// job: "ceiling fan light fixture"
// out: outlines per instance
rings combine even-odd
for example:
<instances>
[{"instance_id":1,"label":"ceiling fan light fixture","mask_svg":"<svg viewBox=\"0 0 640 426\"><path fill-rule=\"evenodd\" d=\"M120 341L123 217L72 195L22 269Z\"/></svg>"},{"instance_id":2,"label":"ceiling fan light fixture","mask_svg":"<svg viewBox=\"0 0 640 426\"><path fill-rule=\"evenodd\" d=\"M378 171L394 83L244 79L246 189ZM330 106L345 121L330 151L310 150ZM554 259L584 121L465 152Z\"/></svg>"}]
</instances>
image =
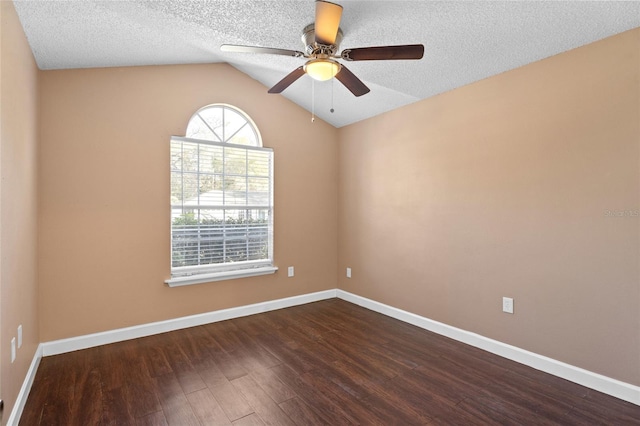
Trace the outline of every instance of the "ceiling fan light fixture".
<instances>
[{"instance_id":1,"label":"ceiling fan light fixture","mask_svg":"<svg viewBox=\"0 0 640 426\"><path fill-rule=\"evenodd\" d=\"M304 66L304 71L315 80L322 81L330 80L332 78L340 71L341 65L337 62L333 60L329 59L314 59L307 62Z\"/></svg>"}]
</instances>

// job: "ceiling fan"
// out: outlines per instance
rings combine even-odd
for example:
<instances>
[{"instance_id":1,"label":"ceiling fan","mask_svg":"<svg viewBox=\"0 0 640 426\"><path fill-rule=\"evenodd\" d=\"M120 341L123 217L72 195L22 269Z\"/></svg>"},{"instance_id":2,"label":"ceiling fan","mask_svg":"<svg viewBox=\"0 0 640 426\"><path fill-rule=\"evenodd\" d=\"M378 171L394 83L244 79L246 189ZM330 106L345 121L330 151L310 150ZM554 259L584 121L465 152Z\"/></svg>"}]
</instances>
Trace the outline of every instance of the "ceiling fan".
<instances>
[{"instance_id":1,"label":"ceiling fan","mask_svg":"<svg viewBox=\"0 0 640 426\"><path fill-rule=\"evenodd\" d=\"M342 31L339 27L343 6L321 0L316 0L315 23L309 24L303 29L302 40L305 46L305 52L283 49L263 47L225 44L221 46L221 51L248 53L261 53L300 57L309 59L304 65L297 68L268 90L269 93L280 93L306 73L316 80L323 81L328 80L334 77L356 96L361 96L371 91L363 82L336 59L348 61L416 59L422 59L424 52L424 46L420 44L356 48L343 50L339 55L336 54L343 36Z\"/></svg>"}]
</instances>

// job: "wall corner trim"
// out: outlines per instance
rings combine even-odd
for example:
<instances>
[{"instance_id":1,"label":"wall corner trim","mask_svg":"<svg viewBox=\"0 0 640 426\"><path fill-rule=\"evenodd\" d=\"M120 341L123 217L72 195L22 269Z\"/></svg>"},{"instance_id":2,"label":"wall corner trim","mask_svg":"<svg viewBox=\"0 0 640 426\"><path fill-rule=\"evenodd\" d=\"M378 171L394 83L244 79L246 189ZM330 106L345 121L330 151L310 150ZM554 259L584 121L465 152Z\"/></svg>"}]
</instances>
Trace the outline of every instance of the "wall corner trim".
<instances>
[{"instance_id":1,"label":"wall corner trim","mask_svg":"<svg viewBox=\"0 0 640 426\"><path fill-rule=\"evenodd\" d=\"M484 350L500 356L598 391L640 406L640 387L605 376L513 346L424 317L357 295L338 289L336 297L399 320Z\"/></svg>"},{"instance_id":2,"label":"wall corner trim","mask_svg":"<svg viewBox=\"0 0 640 426\"><path fill-rule=\"evenodd\" d=\"M295 296L215 311L167 320L107 331L42 343L43 356L50 356L98 346L177 330L211 323L270 311L309 303L336 297L336 289L322 291Z\"/></svg>"},{"instance_id":3,"label":"wall corner trim","mask_svg":"<svg viewBox=\"0 0 640 426\"><path fill-rule=\"evenodd\" d=\"M7 421L7 426L17 426L25 406L33 383L35 378L38 367L43 356L43 345L39 344L34 354L34 356L20 390L16 399L16 401L10 414Z\"/></svg>"}]
</instances>

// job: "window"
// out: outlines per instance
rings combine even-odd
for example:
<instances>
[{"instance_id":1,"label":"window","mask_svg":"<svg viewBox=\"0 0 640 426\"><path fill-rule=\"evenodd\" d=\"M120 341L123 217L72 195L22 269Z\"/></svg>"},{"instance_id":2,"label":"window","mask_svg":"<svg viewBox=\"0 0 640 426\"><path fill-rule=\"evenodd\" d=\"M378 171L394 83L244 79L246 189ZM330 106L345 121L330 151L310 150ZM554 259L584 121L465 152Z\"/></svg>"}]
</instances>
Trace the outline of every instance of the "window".
<instances>
[{"instance_id":1,"label":"window","mask_svg":"<svg viewBox=\"0 0 640 426\"><path fill-rule=\"evenodd\" d=\"M185 137L171 137L171 279L166 281L171 286L176 286L273 273L278 269L273 266L273 150L263 147L259 131L250 118L237 108L222 104L213 104L198 110L189 121Z\"/></svg>"}]
</instances>

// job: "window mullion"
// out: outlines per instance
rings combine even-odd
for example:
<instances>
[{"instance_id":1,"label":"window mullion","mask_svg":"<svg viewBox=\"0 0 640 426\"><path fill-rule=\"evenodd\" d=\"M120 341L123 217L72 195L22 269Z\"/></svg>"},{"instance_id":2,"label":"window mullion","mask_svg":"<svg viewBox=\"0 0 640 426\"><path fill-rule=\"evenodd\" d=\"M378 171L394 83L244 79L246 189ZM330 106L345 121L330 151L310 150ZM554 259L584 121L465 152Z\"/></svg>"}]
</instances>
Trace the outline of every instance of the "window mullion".
<instances>
[{"instance_id":1,"label":"window mullion","mask_svg":"<svg viewBox=\"0 0 640 426\"><path fill-rule=\"evenodd\" d=\"M249 183L248 179L249 167L249 154L248 156L249 151L245 151L245 206L249 206ZM250 237L249 239L250 234L249 229L249 211L247 208L245 211L245 231L247 236L246 239L246 260L249 260L249 243Z\"/></svg>"},{"instance_id":2,"label":"window mullion","mask_svg":"<svg viewBox=\"0 0 640 426\"><path fill-rule=\"evenodd\" d=\"M274 174L273 155L271 152L268 156L269 171L268 175L269 183L269 198L268 205L269 203L268 216L268 257L273 260L273 229L274 223L273 216L274 194L273 196L274 181L273 183Z\"/></svg>"},{"instance_id":3,"label":"window mullion","mask_svg":"<svg viewBox=\"0 0 640 426\"><path fill-rule=\"evenodd\" d=\"M226 108L223 107L222 110L222 136L223 136L221 140L223 142L227 142L226 135L226 127L225 116Z\"/></svg>"},{"instance_id":4,"label":"window mullion","mask_svg":"<svg viewBox=\"0 0 640 426\"><path fill-rule=\"evenodd\" d=\"M227 247L226 243L227 239L227 226L226 203L226 150L223 146L222 151L222 205L225 206L222 210L222 242L223 240L222 249L222 262L225 263L227 258L226 253ZM224 125L223 127L223 135L224 133Z\"/></svg>"},{"instance_id":5,"label":"window mullion","mask_svg":"<svg viewBox=\"0 0 640 426\"><path fill-rule=\"evenodd\" d=\"M201 255L202 251L201 247L202 235L201 211L200 206L201 202L200 197L200 155L201 147L202 146L198 145L197 154L197 164L196 171L197 169L196 189L198 210L197 221L197 245L198 249L197 254L197 264L200 265L201 263Z\"/></svg>"},{"instance_id":6,"label":"window mullion","mask_svg":"<svg viewBox=\"0 0 640 426\"><path fill-rule=\"evenodd\" d=\"M184 192L185 188L184 179L184 143L182 142L180 143L181 155L181 168L180 172L181 180L181 203L182 205L181 210L181 214L185 215L183 214L185 213L184 204Z\"/></svg>"},{"instance_id":7,"label":"window mullion","mask_svg":"<svg viewBox=\"0 0 640 426\"><path fill-rule=\"evenodd\" d=\"M224 141L220 137L216 132L203 117L199 114L198 115L198 116L205 125L212 133L214 135L221 141Z\"/></svg>"},{"instance_id":8,"label":"window mullion","mask_svg":"<svg viewBox=\"0 0 640 426\"><path fill-rule=\"evenodd\" d=\"M230 136L229 137L225 142L227 142L227 140L231 140L237 134L248 124L246 121L243 125Z\"/></svg>"}]
</instances>

